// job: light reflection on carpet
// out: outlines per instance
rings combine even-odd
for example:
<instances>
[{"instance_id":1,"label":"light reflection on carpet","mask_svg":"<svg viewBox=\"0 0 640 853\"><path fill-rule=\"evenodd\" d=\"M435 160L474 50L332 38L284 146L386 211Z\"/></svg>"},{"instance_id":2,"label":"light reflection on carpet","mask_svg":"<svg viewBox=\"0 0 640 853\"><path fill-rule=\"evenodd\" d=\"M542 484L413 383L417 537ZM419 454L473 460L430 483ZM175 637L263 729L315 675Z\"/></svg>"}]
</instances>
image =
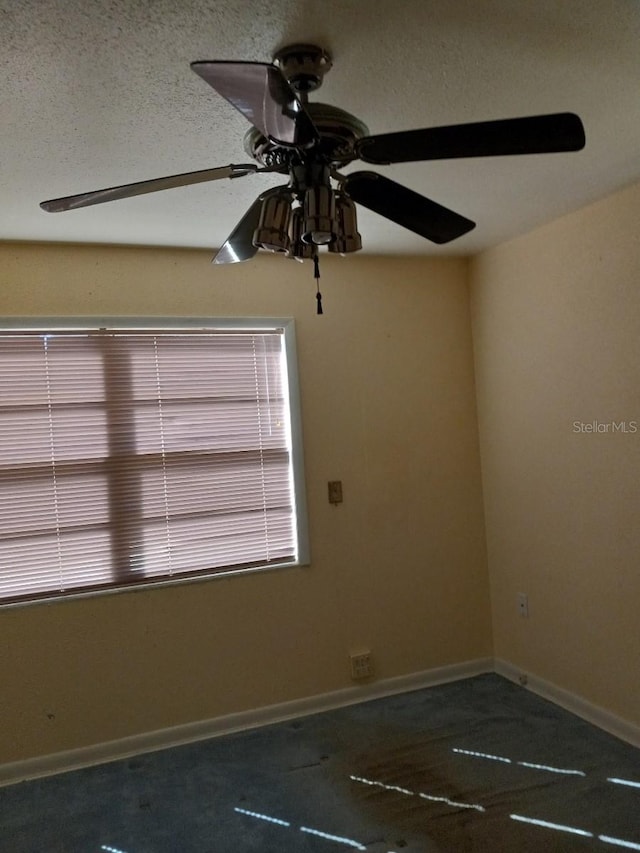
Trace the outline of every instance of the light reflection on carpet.
<instances>
[{"instance_id":1,"label":"light reflection on carpet","mask_svg":"<svg viewBox=\"0 0 640 853\"><path fill-rule=\"evenodd\" d=\"M578 828L554 823L538 819L526 817L521 815L511 814L511 819L544 828L560 831L585 837L595 838L607 844L619 846L623 848L640 851L640 844L622 839L620 839L605 835L600 835L596 836L594 833Z\"/></svg>"},{"instance_id":2,"label":"light reflection on carpet","mask_svg":"<svg viewBox=\"0 0 640 853\"><path fill-rule=\"evenodd\" d=\"M517 761L506 757L458 748L452 748L453 753L509 764L513 764L531 769L540 770L558 774L569 775L573 775L585 777L586 773L579 770L559 768L551 766L524 761Z\"/></svg>"},{"instance_id":3,"label":"light reflection on carpet","mask_svg":"<svg viewBox=\"0 0 640 853\"><path fill-rule=\"evenodd\" d=\"M598 840L606 844L620 847L629 850L640 851L640 843L588 831L581 828L553 822L538 818L513 813L509 815L511 820L540 828ZM263 821L268 824L316 836L330 842L340 844L359 851L367 851L367 845L353 839L302 825L295 828L289 820L234 806L235 812L246 817ZM417 796L429 801L446 804L455 809L473 809L484 813L485 808L479 804L456 801L444 796L438 796L415 791L399 786L351 774L348 778L352 781L407 796ZM559 768L528 762L518 761L502 756L458 748L452 748L453 753L520 766L531 769L584 777L586 774L582 771ZM615 777L607 777L608 782L639 789L640 783ZM102 844L101 849L105 853L128 853L122 849Z\"/></svg>"},{"instance_id":4,"label":"light reflection on carpet","mask_svg":"<svg viewBox=\"0 0 640 853\"><path fill-rule=\"evenodd\" d=\"M362 777L351 775L349 778L353 781L375 787L379 787L386 790L403 794L409 796L417 796L429 801L441 803L452 806L453 808L474 809L481 812L485 811L484 807L480 805L455 801L443 796L438 796L417 792L394 785L389 785L379 781L367 779Z\"/></svg>"}]
</instances>

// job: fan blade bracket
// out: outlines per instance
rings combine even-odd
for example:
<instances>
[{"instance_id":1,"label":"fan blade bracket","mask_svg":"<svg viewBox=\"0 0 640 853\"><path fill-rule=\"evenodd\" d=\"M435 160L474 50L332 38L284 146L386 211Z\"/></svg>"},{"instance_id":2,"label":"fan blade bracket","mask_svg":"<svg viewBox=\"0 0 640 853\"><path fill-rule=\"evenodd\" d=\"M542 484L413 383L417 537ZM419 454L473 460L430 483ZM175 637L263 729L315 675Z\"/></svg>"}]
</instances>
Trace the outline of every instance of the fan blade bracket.
<instances>
[{"instance_id":1,"label":"fan blade bracket","mask_svg":"<svg viewBox=\"0 0 640 853\"><path fill-rule=\"evenodd\" d=\"M240 165L230 164L229 169L231 170L228 176L231 179L242 177L258 172L259 170L258 166L254 164L246 164ZM262 169L259 171L267 171Z\"/></svg>"}]
</instances>

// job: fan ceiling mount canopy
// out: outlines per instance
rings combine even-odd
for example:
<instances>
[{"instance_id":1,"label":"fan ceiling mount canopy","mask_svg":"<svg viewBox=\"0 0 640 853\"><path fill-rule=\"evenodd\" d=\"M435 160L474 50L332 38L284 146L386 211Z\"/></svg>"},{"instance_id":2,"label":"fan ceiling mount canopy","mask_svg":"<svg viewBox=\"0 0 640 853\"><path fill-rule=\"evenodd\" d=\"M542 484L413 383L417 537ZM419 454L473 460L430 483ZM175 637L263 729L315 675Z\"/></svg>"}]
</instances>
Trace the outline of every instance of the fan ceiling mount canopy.
<instances>
[{"instance_id":1,"label":"fan ceiling mount canopy","mask_svg":"<svg viewBox=\"0 0 640 853\"><path fill-rule=\"evenodd\" d=\"M295 44L276 51L272 63L233 61L196 61L190 67L252 124L244 138L245 152L256 162L224 166L128 184L41 202L41 208L48 212L59 212L186 185L271 171L288 177L287 183L261 192L214 257L214 263L223 264L251 259L260 248L281 253L293 259L317 258L318 247L325 246L332 253L347 254L363 247L357 228L357 203L439 245L455 240L476 227L473 221L371 170L342 173L341 169L356 160L375 165L445 159L578 151L585 146L584 128L578 115L566 112L370 135L364 122L336 106L309 101L309 93L316 92L333 63L329 52L313 44Z\"/></svg>"}]
</instances>

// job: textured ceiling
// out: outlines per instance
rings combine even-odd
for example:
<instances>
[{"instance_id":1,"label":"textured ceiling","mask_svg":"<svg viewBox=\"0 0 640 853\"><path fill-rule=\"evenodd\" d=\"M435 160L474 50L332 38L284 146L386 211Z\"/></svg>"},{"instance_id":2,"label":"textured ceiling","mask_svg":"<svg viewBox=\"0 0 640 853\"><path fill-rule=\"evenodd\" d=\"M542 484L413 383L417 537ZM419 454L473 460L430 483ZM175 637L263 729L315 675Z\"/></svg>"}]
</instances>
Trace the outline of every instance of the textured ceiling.
<instances>
[{"instance_id":1,"label":"textured ceiling","mask_svg":"<svg viewBox=\"0 0 640 853\"><path fill-rule=\"evenodd\" d=\"M302 40L319 44L333 53L334 65L315 99L336 105L360 117L373 133L549 112L574 111L584 120L588 146L580 153L461 160L379 167L379 171L478 222L475 231L442 249L361 208L359 220L365 252L473 252L502 241L640 179L640 3L636 0L389 0L268 0L206 0L0 0L0 167L1 173L0 240L80 241L217 248L262 188L282 182L279 176L262 175L171 190L65 213L46 214L37 207L40 200L159 176L246 161L242 141L248 122L189 69L189 61L207 59L270 60L275 48Z\"/></svg>"}]
</instances>

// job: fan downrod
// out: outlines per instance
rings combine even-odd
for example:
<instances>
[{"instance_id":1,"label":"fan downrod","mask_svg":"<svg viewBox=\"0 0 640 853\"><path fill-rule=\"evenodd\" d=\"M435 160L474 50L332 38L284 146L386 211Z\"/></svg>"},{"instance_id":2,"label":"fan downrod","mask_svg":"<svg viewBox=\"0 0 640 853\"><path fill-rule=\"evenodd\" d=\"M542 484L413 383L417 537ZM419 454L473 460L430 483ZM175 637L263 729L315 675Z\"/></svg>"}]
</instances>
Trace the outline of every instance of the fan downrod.
<instances>
[{"instance_id":1,"label":"fan downrod","mask_svg":"<svg viewBox=\"0 0 640 853\"><path fill-rule=\"evenodd\" d=\"M310 44L293 44L282 48L273 55L273 62L280 70L294 91L303 95L316 90L322 85L323 77L332 68L332 59L328 51L318 46Z\"/></svg>"}]
</instances>

